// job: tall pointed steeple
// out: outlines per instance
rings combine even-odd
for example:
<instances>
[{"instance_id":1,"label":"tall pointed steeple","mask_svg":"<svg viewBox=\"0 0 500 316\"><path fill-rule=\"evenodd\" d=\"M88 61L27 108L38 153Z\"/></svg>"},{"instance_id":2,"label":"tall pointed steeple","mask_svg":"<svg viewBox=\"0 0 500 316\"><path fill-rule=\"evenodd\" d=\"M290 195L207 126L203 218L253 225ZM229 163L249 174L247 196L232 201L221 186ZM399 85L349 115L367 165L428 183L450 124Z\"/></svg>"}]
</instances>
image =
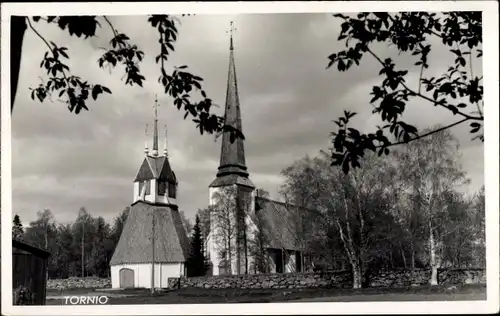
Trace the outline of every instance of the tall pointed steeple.
<instances>
[{"instance_id":1,"label":"tall pointed steeple","mask_svg":"<svg viewBox=\"0 0 500 316\"><path fill-rule=\"evenodd\" d=\"M222 136L220 163L217 174L217 177L211 185L212 187L237 183L241 183L248 186L253 187L253 185L248 178L249 174L247 168L245 158L244 143L243 139L237 138L232 144L230 138L230 133L226 132ZM234 29L233 22L231 22L230 35L230 41L229 64L225 110L225 124L230 125L242 132L242 122L240 108L234 57L233 34ZM244 178L239 180L237 178Z\"/></svg>"}]
</instances>

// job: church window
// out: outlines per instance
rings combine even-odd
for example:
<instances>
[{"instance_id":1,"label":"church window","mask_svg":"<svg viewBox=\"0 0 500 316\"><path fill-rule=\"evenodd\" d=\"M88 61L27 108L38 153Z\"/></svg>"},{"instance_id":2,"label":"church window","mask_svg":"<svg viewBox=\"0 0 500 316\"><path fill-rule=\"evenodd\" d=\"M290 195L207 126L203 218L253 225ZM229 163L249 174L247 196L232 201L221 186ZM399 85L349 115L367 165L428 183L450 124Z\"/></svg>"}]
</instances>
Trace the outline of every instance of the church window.
<instances>
[{"instance_id":1,"label":"church window","mask_svg":"<svg viewBox=\"0 0 500 316\"><path fill-rule=\"evenodd\" d=\"M165 182L161 181L163 182L158 182L158 195L165 195L167 188L167 182Z\"/></svg>"},{"instance_id":2,"label":"church window","mask_svg":"<svg viewBox=\"0 0 500 316\"><path fill-rule=\"evenodd\" d=\"M143 188L144 186L144 182L139 182L139 195L143 194L142 193Z\"/></svg>"},{"instance_id":3,"label":"church window","mask_svg":"<svg viewBox=\"0 0 500 316\"><path fill-rule=\"evenodd\" d=\"M168 197L172 198L176 198L176 188L174 183L170 183L169 181L168 186Z\"/></svg>"},{"instance_id":4,"label":"church window","mask_svg":"<svg viewBox=\"0 0 500 316\"><path fill-rule=\"evenodd\" d=\"M152 194L151 193L151 181L148 180L144 182L145 186L146 186L146 190L145 194L148 195Z\"/></svg>"}]
</instances>

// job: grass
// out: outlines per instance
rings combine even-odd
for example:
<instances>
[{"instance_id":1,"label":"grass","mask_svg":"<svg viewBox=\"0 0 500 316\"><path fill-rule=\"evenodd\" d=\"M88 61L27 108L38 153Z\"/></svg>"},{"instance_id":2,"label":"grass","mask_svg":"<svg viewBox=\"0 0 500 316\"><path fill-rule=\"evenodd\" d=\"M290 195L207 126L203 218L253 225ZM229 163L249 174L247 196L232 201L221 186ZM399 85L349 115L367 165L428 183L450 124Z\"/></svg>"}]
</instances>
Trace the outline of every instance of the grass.
<instances>
[{"instance_id":1,"label":"grass","mask_svg":"<svg viewBox=\"0 0 500 316\"><path fill-rule=\"evenodd\" d=\"M435 287L427 286L396 288L339 289L257 289L253 290L233 289L209 289L187 288L158 294L151 296L148 289L140 289L117 291L112 293L125 296L120 297L109 297L109 304L117 305L134 304L196 304L219 303L256 303L301 301L302 302L326 302L367 301L411 301L486 300L486 286L478 284L457 286L455 290L448 290L448 286L439 286ZM91 290L78 289L65 292L61 295L112 295L111 292L99 292ZM63 304L62 300L56 299L47 299L47 305L59 305ZM55 291L48 291L48 295L60 296Z\"/></svg>"}]
</instances>

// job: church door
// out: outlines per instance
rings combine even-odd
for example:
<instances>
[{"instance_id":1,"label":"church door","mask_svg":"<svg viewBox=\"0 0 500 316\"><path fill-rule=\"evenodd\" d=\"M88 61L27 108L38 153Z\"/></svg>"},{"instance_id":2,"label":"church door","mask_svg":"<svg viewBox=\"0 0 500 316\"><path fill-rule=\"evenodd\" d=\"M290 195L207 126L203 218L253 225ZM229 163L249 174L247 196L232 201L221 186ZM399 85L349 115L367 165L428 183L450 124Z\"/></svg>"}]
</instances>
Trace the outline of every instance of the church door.
<instances>
[{"instance_id":1,"label":"church door","mask_svg":"<svg viewBox=\"0 0 500 316\"><path fill-rule=\"evenodd\" d=\"M134 270L125 268L124 268L119 271L120 276L120 288L133 288L134 286Z\"/></svg>"}]
</instances>

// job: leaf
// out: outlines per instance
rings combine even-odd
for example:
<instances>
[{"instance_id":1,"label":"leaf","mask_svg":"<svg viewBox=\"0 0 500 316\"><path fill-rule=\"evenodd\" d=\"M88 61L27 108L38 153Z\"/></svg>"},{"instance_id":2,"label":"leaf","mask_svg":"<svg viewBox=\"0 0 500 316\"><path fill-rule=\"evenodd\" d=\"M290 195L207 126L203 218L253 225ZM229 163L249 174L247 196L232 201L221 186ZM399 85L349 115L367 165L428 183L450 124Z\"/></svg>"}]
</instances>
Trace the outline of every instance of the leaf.
<instances>
[{"instance_id":1,"label":"leaf","mask_svg":"<svg viewBox=\"0 0 500 316\"><path fill-rule=\"evenodd\" d=\"M458 109L454 106L452 105L448 105L448 107L452 112L455 116L458 112Z\"/></svg>"},{"instance_id":2,"label":"leaf","mask_svg":"<svg viewBox=\"0 0 500 316\"><path fill-rule=\"evenodd\" d=\"M59 53L67 59L69 59L69 57L65 51L66 50L68 49L66 47L62 47L59 49Z\"/></svg>"},{"instance_id":3,"label":"leaf","mask_svg":"<svg viewBox=\"0 0 500 316\"><path fill-rule=\"evenodd\" d=\"M99 94L103 92L103 90L100 85L95 85L92 90L92 97L95 101L96 100Z\"/></svg>"}]
</instances>

